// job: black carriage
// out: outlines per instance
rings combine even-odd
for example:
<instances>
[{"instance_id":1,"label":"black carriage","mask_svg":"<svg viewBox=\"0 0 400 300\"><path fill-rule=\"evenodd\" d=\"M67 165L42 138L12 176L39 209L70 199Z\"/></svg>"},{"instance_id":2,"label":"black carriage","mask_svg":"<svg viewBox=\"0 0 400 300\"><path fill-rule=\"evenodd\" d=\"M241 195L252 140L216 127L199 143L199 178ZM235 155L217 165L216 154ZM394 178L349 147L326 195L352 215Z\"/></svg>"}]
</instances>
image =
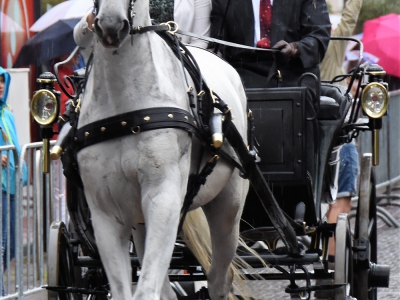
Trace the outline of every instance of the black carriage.
<instances>
[{"instance_id":1,"label":"black carriage","mask_svg":"<svg viewBox=\"0 0 400 300\"><path fill-rule=\"evenodd\" d=\"M378 139L383 117L388 109L387 85L382 79L385 72L377 65L360 64L362 58L352 73L336 77L330 82L322 82L321 98L307 101L306 88L301 86L286 88L247 89L250 129L256 128L249 141L254 160L258 160L258 169L267 185L254 184L249 193L242 218L241 234L247 244L254 248L267 265L275 268L276 272L260 273L265 279L288 280L286 291L292 299L309 299L312 291L332 291L335 299L377 299L376 287L388 287L389 267L377 264L376 196L373 167L379 163ZM67 184L68 208L72 222L67 226L63 222L53 223L50 228L49 279L49 299L82 299L82 294L87 294L89 299L107 299L109 295L107 280L96 246L90 214L83 192L79 185L69 180ZM328 224L324 219L323 208L336 199L340 148L345 143L351 142L361 131L371 131L373 135L373 153L362 156L360 186L354 235L352 235L347 214L340 214L336 224ZM205 276L199 264L183 242L178 237L170 268L174 270L185 270L186 274L170 275L173 288L182 299L194 299L193 281L204 280ZM336 238L336 260L334 272L328 269L327 258L328 240L333 234ZM32 106L34 115L41 125L45 142L53 134L50 125L54 124L54 119L47 123L40 120L39 106ZM354 80L362 77L366 80L358 85L363 89L358 102L350 96L350 88ZM132 242L131 257L133 282L137 281L140 267ZM259 262L239 247L238 254L253 267L263 267ZM53 76L39 78L45 90L52 92ZM77 72L72 76L75 86L83 85L85 74ZM332 84L348 77L352 80L347 88ZM329 284L311 284L312 279L328 279ZM52 153L56 158L62 153L63 148L55 147ZM40 93L36 93L32 103L41 103ZM305 280L306 286L297 285L298 280ZM201 289L200 296L205 298L206 291Z\"/></svg>"}]
</instances>

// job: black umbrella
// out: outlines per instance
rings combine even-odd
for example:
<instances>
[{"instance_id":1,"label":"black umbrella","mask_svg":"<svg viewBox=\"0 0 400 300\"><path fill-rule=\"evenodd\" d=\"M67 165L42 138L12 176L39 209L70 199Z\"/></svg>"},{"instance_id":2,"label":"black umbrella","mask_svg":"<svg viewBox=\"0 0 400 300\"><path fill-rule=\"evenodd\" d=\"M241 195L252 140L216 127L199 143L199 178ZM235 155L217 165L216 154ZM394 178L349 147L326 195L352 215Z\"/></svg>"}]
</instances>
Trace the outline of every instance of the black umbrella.
<instances>
[{"instance_id":1,"label":"black umbrella","mask_svg":"<svg viewBox=\"0 0 400 300\"><path fill-rule=\"evenodd\" d=\"M19 67L34 64L40 64L68 53L72 52L76 45L73 36L73 27L80 21L79 17L78 19L60 20L49 27L38 33L26 41L20 52L14 65L14 67Z\"/></svg>"}]
</instances>

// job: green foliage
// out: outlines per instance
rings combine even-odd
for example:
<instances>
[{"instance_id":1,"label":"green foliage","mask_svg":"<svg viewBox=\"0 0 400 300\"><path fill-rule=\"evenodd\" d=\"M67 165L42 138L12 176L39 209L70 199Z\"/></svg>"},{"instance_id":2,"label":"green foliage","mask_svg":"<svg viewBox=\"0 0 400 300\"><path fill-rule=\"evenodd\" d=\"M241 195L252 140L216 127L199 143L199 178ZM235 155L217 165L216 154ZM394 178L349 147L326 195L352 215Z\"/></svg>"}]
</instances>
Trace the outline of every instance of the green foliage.
<instances>
[{"instance_id":1,"label":"green foliage","mask_svg":"<svg viewBox=\"0 0 400 300\"><path fill-rule=\"evenodd\" d=\"M47 8L49 4L52 8L53 7L58 4L62 2L64 2L64 0L41 0L41 15L42 15L47 12L48 9Z\"/></svg>"},{"instance_id":2,"label":"green foliage","mask_svg":"<svg viewBox=\"0 0 400 300\"><path fill-rule=\"evenodd\" d=\"M149 3L150 13L150 17L155 20L155 21L160 23L169 21L173 21L173 17L174 1L172 0L150 0Z\"/></svg>"},{"instance_id":3,"label":"green foliage","mask_svg":"<svg viewBox=\"0 0 400 300\"><path fill-rule=\"evenodd\" d=\"M400 9L399 0L364 0L355 31L354 33L357 34L363 32L363 28L365 21L377 18L377 17L392 13L400 14Z\"/></svg>"}]
</instances>

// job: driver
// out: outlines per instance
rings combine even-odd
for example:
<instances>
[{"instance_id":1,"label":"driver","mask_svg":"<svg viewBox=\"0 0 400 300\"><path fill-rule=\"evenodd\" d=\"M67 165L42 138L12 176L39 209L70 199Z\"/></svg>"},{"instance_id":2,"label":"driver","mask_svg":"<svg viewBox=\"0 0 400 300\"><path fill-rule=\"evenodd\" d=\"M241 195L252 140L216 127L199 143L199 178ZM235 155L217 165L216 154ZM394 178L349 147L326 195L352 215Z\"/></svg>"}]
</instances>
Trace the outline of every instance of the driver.
<instances>
[{"instance_id":1,"label":"driver","mask_svg":"<svg viewBox=\"0 0 400 300\"><path fill-rule=\"evenodd\" d=\"M273 48L281 51L276 55L277 69L281 72L283 80L282 86L298 86L298 81L303 72L312 72L319 78L319 65L325 54L330 38L330 22L328 10L325 0L254 0L250 1L236 0L213 0L211 16L211 36L235 43L262 48ZM262 51L252 51L231 47L225 47L221 49L223 56L240 74L246 88L266 87L266 79L272 67L274 59L271 55Z\"/></svg>"}]
</instances>

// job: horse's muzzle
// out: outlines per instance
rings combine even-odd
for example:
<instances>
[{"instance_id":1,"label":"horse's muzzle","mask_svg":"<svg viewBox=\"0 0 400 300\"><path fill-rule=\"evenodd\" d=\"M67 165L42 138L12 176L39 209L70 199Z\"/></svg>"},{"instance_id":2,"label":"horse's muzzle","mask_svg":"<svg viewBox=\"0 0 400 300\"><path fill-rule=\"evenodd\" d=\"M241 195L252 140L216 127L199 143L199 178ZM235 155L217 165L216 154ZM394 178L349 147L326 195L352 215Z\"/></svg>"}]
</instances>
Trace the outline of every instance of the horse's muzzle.
<instances>
[{"instance_id":1,"label":"horse's muzzle","mask_svg":"<svg viewBox=\"0 0 400 300\"><path fill-rule=\"evenodd\" d=\"M118 21L113 21L106 18L100 18L96 17L94 21L94 30L97 36L104 47L111 48L118 48L126 38L130 31L129 20L125 19Z\"/></svg>"}]
</instances>

